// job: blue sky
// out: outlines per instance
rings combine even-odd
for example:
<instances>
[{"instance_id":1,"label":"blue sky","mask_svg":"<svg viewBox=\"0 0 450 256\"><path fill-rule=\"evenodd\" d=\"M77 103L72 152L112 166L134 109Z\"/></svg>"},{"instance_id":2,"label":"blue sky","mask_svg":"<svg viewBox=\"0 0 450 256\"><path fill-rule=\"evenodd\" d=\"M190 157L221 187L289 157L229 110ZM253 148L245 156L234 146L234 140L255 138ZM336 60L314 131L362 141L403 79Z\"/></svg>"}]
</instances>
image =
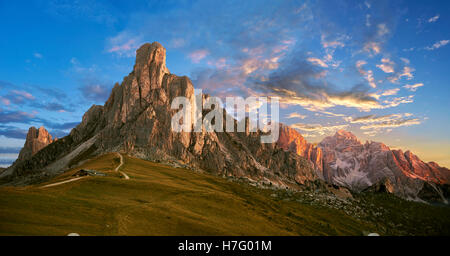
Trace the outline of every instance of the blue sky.
<instances>
[{"instance_id":1,"label":"blue sky","mask_svg":"<svg viewBox=\"0 0 450 256\"><path fill-rule=\"evenodd\" d=\"M340 129L350 130L362 140L382 141L392 148L410 149L425 161L435 161L445 166L450 166L449 106L450 24L450 3L446 1L344 1L340 0L304 1L99 1L88 0L68 1L0 1L0 114L0 165L8 165L15 158L29 127L44 125L54 136L63 137L80 121L83 114L92 104L103 104L115 82L119 82L133 69L135 50L143 43L157 41L167 48L167 65L171 73L190 76L195 87L216 96L239 96L262 95L281 97L281 113L282 121L296 128L311 142L316 142Z\"/></svg>"}]
</instances>

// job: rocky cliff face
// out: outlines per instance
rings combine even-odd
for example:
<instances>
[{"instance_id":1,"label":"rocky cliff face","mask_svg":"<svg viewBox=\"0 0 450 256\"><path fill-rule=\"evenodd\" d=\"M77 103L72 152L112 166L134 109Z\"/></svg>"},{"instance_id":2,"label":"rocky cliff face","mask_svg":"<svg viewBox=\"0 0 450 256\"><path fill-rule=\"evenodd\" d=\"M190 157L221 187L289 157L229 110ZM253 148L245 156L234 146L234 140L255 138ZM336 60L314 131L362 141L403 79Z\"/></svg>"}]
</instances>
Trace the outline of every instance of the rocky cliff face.
<instances>
[{"instance_id":1,"label":"rocky cliff face","mask_svg":"<svg viewBox=\"0 0 450 256\"><path fill-rule=\"evenodd\" d=\"M165 50L158 42L150 44L145 44L137 50L136 61L133 70L121 83L115 85L107 102L102 106L92 106L84 115L82 121L68 136L45 148L25 163L18 163L10 168L9 173L25 175L30 169L35 172L58 173L69 167L78 156L91 151L93 155L109 152L121 152L145 159L168 162L225 176L242 177L271 184L282 187L303 184L318 178L317 174L311 164L301 156L282 149L275 144L260 144L261 131L253 133L221 132L171 132L171 118L179 110L172 110L170 106L173 99L181 95L194 101L194 88L189 78L170 74L165 62Z\"/></svg>"},{"instance_id":2,"label":"rocky cliff face","mask_svg":"<svg viewBox=\"0 0 450 256\"><path fill-rule=\"evenodd\" d=\"M279 140L277 141L277 145L285 150L291 151L307 159L312 163L313 167L320 171L319 173L321 173L323 167L322 158L322 149L314 146L313 144L307 142L300 133L296 130L286 125L280 124L280 129Z\"/></svg>"},{"instance_id":3,"label":"rocky cliff face","mask_svg":"<svg viewBox=\"0 0 450 256\"><path fill-rule=\"evenodd\" d=\"M439 166L435 163L425 163L409 151L404 153L400 150L392 150L382 143L376 142L371 142L361 143L352 133L344 131L339 131L333 136L326 137L318 146L323 152L323 176L326 181L334 184L347 187L355 191L361 191L367 189L372 186L378 186L382 185L388 192L393 193L405 198L416 199L423 188L430 190L429 183L441 185L450 183L450 170ZM436 186L431 185L436 188L435 194L443 194ZM443 197L441 201L446 201Z\"/></svg>"},{"instance_id":4,"label":"rocky cliff face","mask_svg":"<svg viewBox=\"0 0 450 256\"><path fill-rule=\"evenodd\" d=\"M20 161L30 158L43 148L53 142L53 138L43 126L38 129L34 127L30 127L28 132L24 146L21 150L19 154L18 159Z\"/></svg>"},{"instance_id":5,"label":"rocky cliff face","mask_svg":"<svg viewBox=\"0 0 450 256\"><path fill-rule=\"evenodd\" d=\"M295 153L309 160L320 176L328 183L348 188L357 192L361 191L384 192L393 193L401 197L411 199L446 202L448 197L448 190L450 182L450 170L442 167L433 162L425 163L409 151L404 153L400 150L392 150L381 142L368 142L364 144L353 134L347 131L341 130L335 133L335 135L324 138L316 147L305 140L296 130L281 124L279 138L277 145L284 149Z\"/></svg>"}]
</instances>

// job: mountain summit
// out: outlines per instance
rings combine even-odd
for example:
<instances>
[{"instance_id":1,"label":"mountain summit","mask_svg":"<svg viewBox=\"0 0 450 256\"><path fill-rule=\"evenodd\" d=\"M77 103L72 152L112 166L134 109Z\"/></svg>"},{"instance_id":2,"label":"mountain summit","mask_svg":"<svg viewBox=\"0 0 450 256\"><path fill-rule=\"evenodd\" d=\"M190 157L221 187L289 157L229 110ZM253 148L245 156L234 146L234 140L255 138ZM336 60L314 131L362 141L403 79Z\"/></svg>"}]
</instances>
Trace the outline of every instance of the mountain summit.
<instances>
[{"instance_id":1,"label":"mountain summit","mask_svg":"<svg viewBox=\"0 0 450 256\"><path fill-rule=\"evenodd\" d=\"M52 137L44 127L40 127L38 130L36 127L30 127L26 137L26 140L24 146L21 150L19 154L18 159L19 161L27 159L33 156L34 155L43 148L50 144L54 141Z\"/></svg>"}]
</instances>

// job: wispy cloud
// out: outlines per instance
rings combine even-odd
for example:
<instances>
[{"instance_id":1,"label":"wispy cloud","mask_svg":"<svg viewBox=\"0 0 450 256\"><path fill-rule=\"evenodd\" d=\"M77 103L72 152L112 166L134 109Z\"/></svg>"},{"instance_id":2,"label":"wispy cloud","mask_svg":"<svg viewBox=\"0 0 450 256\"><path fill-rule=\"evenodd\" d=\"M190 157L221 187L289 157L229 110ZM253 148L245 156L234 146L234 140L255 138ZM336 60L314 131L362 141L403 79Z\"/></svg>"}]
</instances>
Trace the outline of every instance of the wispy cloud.
<instances>
[{"instance_id":1,"label":"wispy cloud","mask_svg":"<svg viewBox=\"0 0 450 256\"><path fill-rule=\"evenodd\" d=\"M381 128L395 128L399 127L416 125L421 124L421 121L417 118L413 118L415 119L408 119L394 120L386 121L378 123L363 126L362 125L360 129L365 130Z\"/></svg>"},{"instance_id":2,"label":"wispy cloud","mask_svg":"<svg viewBox=\"0 0 450 256\"><path fill-rule=\"evenodd\" d=\"M289 119L296 118L302 119L306 118L306 115L303 115L296 112L294 112L289 114L285 117Z\"/></svg>"},{"instance_id":3,"label":"wispy cloud","mask_svg":"<svg viewBox=\"0 0 450 256\"><path fill-rule=\"evenodd\" d=\"M435 43L431 46L425 47L426 50L435 50L440 48L448 44L449 42L450 44L450 40L443 40L439 41Z\"/></svg>"},{"instance_id":4,"label":"wispy cloud","mask_svg":"<svg viewBox=\"0 0 450 256\"><path fill-rule=\"evenodd\" d=\"M428 21L429 23L433 23L437 21L440 17L440 15L438 14L428 19Z\"/></svg>"},{"instance_id":5,"label":"wispy cloud","mask_svg":"<svg viewBox=\"0 0 450 256\"><path fill-rule=\"evenodd\" d=\"M330 125L326 126L319 124L312 124L296 123L291 125L291 127L297 129L308 132L312 134L308 137L313 137L315 136L310 136L313 135L328 135L334 133L339 130L345 129L349 126L347 124L341 125Z\"/></svg>"},{"instance_id":6,"label":"wispy cloud","mask_svg":"<svg viewBox=\"0 0 450 256\"><path fill-rule=\"evenodd\" d=\"M373 71L371 70L365 71L363 68L363 66L367 64L367 62L362 60L360 60L356 62L356 67L359 73L363 76L364 76L368 83L370 87L375 88L377 87L373 73Z\"/></svg>"},{"instance_id":7,"label":"wispy cloud","mask_svg":"<svg viewBox=\"0 0 450 256\"><path fill-rule=\"evenodd\" d=\"M98 83L99 82L92 81L88 81L87 83L79 87L79 89L82 94L86 99L97 102L105 102L109 96L111 92L112 86Z\"/></svg>"},{"instance_id":8,"label":"wispy cloud","mask_svg":"<svg viewBox=\"0 0 450 256\"><path fill-rule=\"evenodd\" d=\"M210 54L208 50L204 49L199 49L201 50L196 50L192 52L188 55L192 62L194 63L198 63L205 58Z\"/></svg>"},{"instance_id":9,"label":"wispy cloud","mask_svg":"<svg viewBox=\"0 0 450 256\"><path fill-rule=\"evenodd\" d=\"M395 63L389 59L387 58L382 58L381 62L383 63L381 64L375 65L379 68L384 72L387 73L394 73L394 67Z\"/></svg>"},{"instance_id":10,"label":"wispy cloud","mask_svg":"<svg viewBox=\"0 0 450 256\"><path fill-rule=\"evenodd\" d=\"M312 57L311 57L307 59L309 62L315 65L322 67L327 68L328 66L325 62L320 59Z\"/></svg>"},{"instance_id":11,"label":"wispy cloud","mask_svg":"<svg viewBox=\"0 0 450 256\"><path fill-rule=\"evenodd\" d=\"M134 57L135 53L138 48L142 43L140 36L137 36L128 32L122 32L113 37L108 38L107 41L107 47L106 51L110 53L112 53L122 57Z\"/></svg>"},{"instance_id":12,"label":"wispy cloud","mask_svg":"<svg viewBox=\"0 0 450 256\"><path fill-rule=\"evenodd\" d=\"M408 84L402 87L404 87L404 88L413 92L414 92L420 87L424 86L424 84L422 83L417 83L415 84Z\"/></svg>"}]
</instances>

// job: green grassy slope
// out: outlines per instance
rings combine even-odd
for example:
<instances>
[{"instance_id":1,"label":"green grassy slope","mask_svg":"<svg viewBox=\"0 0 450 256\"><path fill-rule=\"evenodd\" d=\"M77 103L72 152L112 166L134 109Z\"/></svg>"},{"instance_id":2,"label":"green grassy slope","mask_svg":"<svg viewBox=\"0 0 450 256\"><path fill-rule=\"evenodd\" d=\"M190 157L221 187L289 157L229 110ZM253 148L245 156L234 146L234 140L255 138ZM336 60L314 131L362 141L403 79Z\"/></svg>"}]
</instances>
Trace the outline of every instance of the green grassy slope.
<instances>
[{"instance_id":1,"label":"green grassy slope","mask_svg":"<svg viewBox=\"0 0 450 256\"><path fill-rule=\"evenodd\" d=\"M108 154L86 163L81 167L93 169L109 173L109 177L87 177L74 182L47 188L32 186L22 188L0 187L0 235L64 235L74 232L84 235L326 235L360 235L363 230L370 230L371 227L335 210L318 208L293 202L277 201L270 196L271 191L258 189L247 185L239 184L214 176L176 168L128 157L124 157L125 165L120 169L129 175L132 180L125 180L111 170L119 163L116 155ZM57 178L50 183L69 178L76 169Z\"/></svg>"},{"instance_id":2,"label":"green grassy slope","mask_svg":"<svg viewBox=\"0 0 450 256\"><path fill-rule=\"evenodd\" d=\"M80 168L93 169L107 173L108 177L86 177L80 180L53 187L42 188L43 184L24 187L0 187L0 235L64 235L74 232L84 235L362 235L364 231L370 231L391 234L390 230L380 228L378 222L384 219L373 219L361 220L348 215L343 211L299 202L293 198L283 200L282 192L277 192L280 196L275 197L272 190L255 188L249 185L234 182L215 176L172 167L124 156L124 165L120 169L130 176L131 180L126 180L113 170L120 163L116 154L108 154L87 162L80 167L53 179L50 183L67 179ZM448 216L448 208L438 209L440 216ZM383 199L371 200L383 204ZM397 204L390 206L395 208Z\"/></svg>"}]
</instances>

